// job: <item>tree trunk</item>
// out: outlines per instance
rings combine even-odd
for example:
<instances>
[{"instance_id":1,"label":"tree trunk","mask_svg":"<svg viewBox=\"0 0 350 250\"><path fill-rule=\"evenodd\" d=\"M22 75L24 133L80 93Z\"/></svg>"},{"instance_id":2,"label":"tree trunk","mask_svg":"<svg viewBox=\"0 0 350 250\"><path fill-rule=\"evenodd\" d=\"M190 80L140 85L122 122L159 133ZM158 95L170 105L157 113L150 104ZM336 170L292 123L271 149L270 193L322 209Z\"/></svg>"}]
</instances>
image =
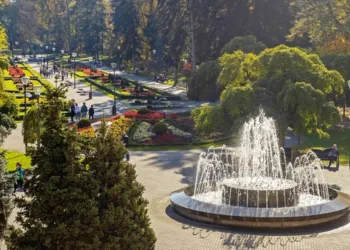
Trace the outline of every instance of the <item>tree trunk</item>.
<instances>
[{"instance_id":1,"label":"tree trunk","mask_svg":"<svg viewBox=\"0 0 350 250\"><path fill-rule=\"evenodd\" d=\"M194 22L193 5L193 0L190 0L190 12L191 30L191 34L192 52L192 69L194 73L196 70L196 62L195 45L194 28Z\"/></svg>"},{"instance_id":2,"label":"tree trunk","mask_svg":"<svg viewBox=\"0 0 350 250\"><path fill-rule=\"evenodd\" d=\"M179 69L179 64L181 63L177 62L176 63L175 69L174 80L174 85L172 86L176 86L178 84L178 80L179 76L178 77Z\"/></svg>"},{"instance_id":3,"label":"tree trunk","mask_svg":"<svg viewBox=\"0 0 350 250\"><path fill-rule=\"evenodd\" d=\"M70 58L70 60L72 56L71 39L71 18L69 8L69 0L66 0L66 8L67 14L68 30L68 49Z\"/></svg>"}]
</instances>

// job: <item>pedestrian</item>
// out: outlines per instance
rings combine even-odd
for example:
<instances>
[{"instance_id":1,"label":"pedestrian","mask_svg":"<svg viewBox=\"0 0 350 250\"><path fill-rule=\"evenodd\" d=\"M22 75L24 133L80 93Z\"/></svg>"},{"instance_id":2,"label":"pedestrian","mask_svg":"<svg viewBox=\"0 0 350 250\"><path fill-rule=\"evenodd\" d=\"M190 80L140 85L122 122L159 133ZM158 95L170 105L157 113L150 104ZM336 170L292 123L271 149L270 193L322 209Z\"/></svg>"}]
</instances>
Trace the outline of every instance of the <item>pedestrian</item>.
<instances>
[{"instance_id":1,"label":"pedestrian","mask_svg":"<svg viewBox=\"0 0 350 250\"><path fill-rule=\"evenodd\" d=\"M80 108L76 102L75 107L76 121L80 121L81 113L81 112Z\"/></svg>"},{"instance_id":2,"label":"pedestrian","mask_svg":"<svg viewBox=\"0 0 350 250\"><path fill-rule=\"evenodd\" d=\"M18 188L23 188L23 171L22 166L18 161L16 164L16 180L14 186L14 194L15 194Z\"/></svg>"},{"instance_id":3,"label":"pedestrian","mask_svg":"<svg viewBox=\"0 0 350 250\"><path fill-rule=\"evenodd\" d=\"M71 122L74 122L75 112L75 106L73 101L71 104Z\"/></svg>"},{"instance_id":4,"label":"pedestrian","mask_svg":"<svg viewBox=\"0 0 350 250\"><path fill-rule=\"evenodd\" d=\"M88 109L85 103L86 102L84 102L81 108L82 119L86 119L87 115Z\"/></svg>"},{"instance_id":5,"label":"pedestrian","mask_svg":"<svg viewBox=\"0 0 350 250\"><path fill-rule=\"evenodd\" d=\"M92 104L91 107L89 109L89 119L92 120L93 120L94 116L94 109Z\"/></svg>"},{"instance_id":6,"label":"pedestrian","mask_svg":"<svg viewBox=\"0 0 350 250\"><path fill-rule=\"evenodd\" d=\"M124 132L122 139L123 142L126 148L128 148L129 144L129 140L128 135ZM126 157L126 161L129 161L130 160L130 156L128 151L125 156Z\"/></svg>"},{"instance_id":7,"label":"pedestrian","mask_svg":"<svg viewBox=\"0 0 350 250\"><path fill-rule=\"evenodd\" d=\"M61 70L61 81L64 81L64 72L65 71Z\"/></svg>"},{"instance_id":8,"label":"pedestrian","mask_svg":"<svg viewBox=\"0 0 350 250\"><path fill-rule=\"evenodd\" d=\"M329 168L330 168L332 163L335 162L336 162L336 166L338 169L339 165L339 150L337 149L337 145L335 144L334 143L333 147L328 149L329 151L328 155L329 161L328 169Z\"/></svg>"}]
</instances>

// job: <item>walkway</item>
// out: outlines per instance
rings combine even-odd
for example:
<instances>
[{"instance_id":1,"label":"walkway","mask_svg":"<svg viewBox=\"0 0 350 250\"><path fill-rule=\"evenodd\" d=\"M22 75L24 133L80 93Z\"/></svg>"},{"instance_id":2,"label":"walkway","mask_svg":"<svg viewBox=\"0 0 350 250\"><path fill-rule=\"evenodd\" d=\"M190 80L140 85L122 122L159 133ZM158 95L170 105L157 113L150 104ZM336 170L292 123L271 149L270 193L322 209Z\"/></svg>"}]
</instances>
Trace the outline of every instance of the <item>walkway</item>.
<instances>
[{"instance_id":1,"label":"walkway","mask_svg":"<svg viewBox=\"0 0 350 250\"><path fill-rule=\"evenodd\" d=\"M170 193L193 183L195 179L195 164L202 150L186 151L148 152L131 152L131 159L132 163L136 164L138 179L145 187L145 192L144 196L150 201L149 210L152 226L155 231L157 239L156 250L192 250L196 249L207 250L225 249L238 250L252 249L279 250L326 250L330 249L337 250L349 250L350 240L348 236L350 232L350 224L347 223L338 229L321 228L318 230L309 230L302 232L298 232L292 231L287 233L246 230L237 228L231 229L213 226L188 220L174 213L170 205L169 198ZM324 171L328 184L336 184L340 186L344 192L350 193L350 172L348 167L341 167L338 172L334 172L326 170Z\"/></svg>"},{"instance_id":2,"label":"walkway","mask_svg":"<svg viewBox=\"0 0 350 250\"><path fill-rule=\"evenodd\" d=\"M145 77L139 76L116 70L115 73L123 78L127 79L128 80L135 81L147 88L154 89L155 89L163 93L167 93L172 95L179 96L183 99L185 99L187 95L187 91L185 88L177 86L174 87L156 82ZM106 72L110 74L114 74L114 72L112 68L108 67L99 67L98 69L102 71ZM90 64L86 62L80 61L80 63L90 66Z\"/></svg>"},{"instance_id":3,"label":"walkway","mask_svg":"<svg viewBox=\"0 0 350 250\"><path fill-rule=\"evenodd\" d=\"M69 87L67 94L67 99L73 99L81 106L85 102L88 107L94 105L96 118L107 117L111 116L112 114L113 98L112 98L93 88L92 90L93 94L93 98L90 100L88 97L88 92L90 91L90 87L84 83L76 80L76 89ZM162 109L161 111L165 113L179 113L183 112L190 111L196 108L209 103L204 102L186 101L171 101L172 105L182 107L177 109ZM134 102L134 99L129 100L117 99L116 101L117 113L124 113L125 111L135 109L143 106L131 106L130 104ZM38 72L40 71L40 66L36 63L30 63L31 67ZM55 79L50 77L49 81L55 86ZM73 82L73 78L65 78L65 81L69 81Z\"/></svg>"}]
</instances>

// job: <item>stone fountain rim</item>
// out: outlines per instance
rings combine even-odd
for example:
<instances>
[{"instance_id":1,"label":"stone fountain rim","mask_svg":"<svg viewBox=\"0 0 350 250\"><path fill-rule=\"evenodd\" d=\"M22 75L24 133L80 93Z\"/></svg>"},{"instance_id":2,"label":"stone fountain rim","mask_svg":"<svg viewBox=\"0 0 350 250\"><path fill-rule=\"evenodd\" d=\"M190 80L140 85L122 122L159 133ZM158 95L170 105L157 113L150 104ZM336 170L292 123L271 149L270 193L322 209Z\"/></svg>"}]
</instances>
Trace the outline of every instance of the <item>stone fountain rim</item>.
<instances>
[{"instance_id":1,"label":"stone fountain rim","mask_svg":"<svg viewBox=\"0 0 350 250\"><path fill-rule=\"evenodd\" d=\"M276 178L274 179L283 180L289 182L290 186L282 188L277 188L271 189L263 188L259 189L252 187L251 188L239 186L237 185L230 185L226 183L224 183L228 180L235 179L248 178L246 177L234 177L236 178L232 178L226 179L222 181L222 185L226 186L226 187L235 189L251 191L258 191L273 192L273 191L277 192L292 189L297 187L299 185L295 181L287 179L281 178ZM267 178L271 178L272 180L272 177L264 177Z\"/></svg>"},{"instance_id":2,"label":"stone fountain rim","mask_svg":"<svg viewBox=\"0 0 350 250\"><path fill-rule=\"evenodd\" d=\"M314 226L338 219L349 212L350 199L350 195L337 191L329 187L330 192L336 194L336 198L326 203L322 204L303 207L283 208L261 208L241 207L226 205L217 205L195 200L184 192L193 186L193 185L174 192L170 196L170 200L175 211L184 216L199 221L212 223L220 225L230 225L236 222L238 226L249 227L260 227L275 228L286 227L290 228L306 226L310 224ZM251 222L259 223L252 225Z\"/></svg>"}]
</instances>

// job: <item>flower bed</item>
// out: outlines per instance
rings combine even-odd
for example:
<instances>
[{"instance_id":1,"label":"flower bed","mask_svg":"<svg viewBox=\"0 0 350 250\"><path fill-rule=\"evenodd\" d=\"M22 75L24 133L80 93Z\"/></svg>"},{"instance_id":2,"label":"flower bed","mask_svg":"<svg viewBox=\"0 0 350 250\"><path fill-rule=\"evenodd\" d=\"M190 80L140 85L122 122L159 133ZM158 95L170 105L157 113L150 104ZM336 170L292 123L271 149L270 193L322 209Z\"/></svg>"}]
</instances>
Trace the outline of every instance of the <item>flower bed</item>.
<instances>
[{"instance_id":1,"label":"flower bed","mask_svg":"<svg viewBox=\"0 0 350 250\"><path fill-rule=\"evenodd\" d=\"M136 96L154 96L158 95L154 92L148 91L144 91L140 92L135 90L134 88L125 88L124 91Z\"/></svg>"},{"instance_id":2,"label":"flower bed","mask_svg":"<svg viewBox=\"0 0 350 250\"><path fill-rule=\"evenodd\" d=\"M21 76L21 77L25 75L25 74L22 69L18 66L16 67L10 67L8 71L9 73L9 75L14 76Z\"/></svg>"},{"instance_id":3,"label":"flower bed","mask_svg":"<svg viewBox=\"0 0 350 250\"><path fill-rule=\"evenodd\" d=\"M86 127L84 128L78 129L78 131L82 136L89 137L94 137L96 136L94 128L91 125L90 127Z\"/></svg>"},{"instance_id":4,"label":"flower bed","mask_svg":"<svg viewBox=\"0 0 350 250\"><path fill-rule=\"evenodd\" d=\"M151 131L151 124L147 122L141 122L136 131L134 135L133 136L133 140L137 142L142 143L150 141L154 135Z\"/></svg>"},{"instance_id":5,"label":"flower bed","mask_svg":"<svg viewBox=\"0 0 350 250\"><path fill-rule=\"evenodd\" d=\"M109 124L110 128L111 129L120 135L124 133L128 133L133 124L134 120L120 115L109 118L105 121ZM94 126L94 124L97 125L95 124L101 123L102 119L96 121L90 126L85 128L79 129L78 128L78 132L84 136L88 136L92 137L96 136L95 130L94 128L100 127L98 126Z\"/></svg>"},{"instance_id":6,"label":"flower bed","mask_svg":"<svg viewBox=\"0 0 350 250\"><path fill-rule=\"evenodd\" d=\"M91 68L77 67L76 70L81 72L85 74L87 76L103 76L104 74L104 73L98 70L91 70Z\"/></svg>"},{"instance_id":7,"label":"flower bed","mask_svg":"<svg viewBox=\"0 0 350 250\"><path fill-rule=\"evenodd\" d=\"M171 131L171 132L174 136L187 139L190 139L194 136L191 133L185 132L180 129L177 128L169 124L165 124L168 126L168 130Z\"/></svg>"},{"instance_id":8,"label":"flower bed","mask_svg":"<svg viewBox=\"0 0 350 250\"><path fill-rule=\"evenodd\" d=\"M182 143L186 142L185 139L177 137L174 135L168 132L166 134L160 135L156 137L152 140L152 144L157 144L174 143Z\"/></svg>"},{"instance_id":9,"label":"flower bed","mask_svg":"<svg viewBox=\"0 0 350 250\"><path fill-rule=\"evenodd\" d=\"M138 111L134 110L130 110L132 111L126 111L123 116L134 119L144 120L152 124L158 122L166 117L165 113L161 112L153 111L151 111L147 114L139 114Z\"/></svg>"}]
</instances>

